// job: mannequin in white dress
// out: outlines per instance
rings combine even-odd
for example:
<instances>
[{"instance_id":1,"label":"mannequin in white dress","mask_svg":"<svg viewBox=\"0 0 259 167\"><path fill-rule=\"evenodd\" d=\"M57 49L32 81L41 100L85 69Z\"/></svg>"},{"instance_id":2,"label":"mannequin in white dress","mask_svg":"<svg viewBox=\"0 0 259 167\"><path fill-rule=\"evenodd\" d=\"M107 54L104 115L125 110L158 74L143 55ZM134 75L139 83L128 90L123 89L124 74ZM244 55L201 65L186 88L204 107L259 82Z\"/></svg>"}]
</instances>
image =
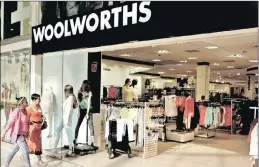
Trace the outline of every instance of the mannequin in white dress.
<instances>
[{"instance_id":1,"label":"mannequin in white dress","mask_svg":"<svg viewBox=\"0 0 259 167\"><path fill-rule=\"evenodd\" d=\"M43 90L42 100L41 104L43 112L44 112L44 114L48 120L48 134L47 138L52 137L53 120L54 112L54 108L53 104L54 100L54 96L53 91L51 86L47 84L45 84L44 91Z\"/></svg>"},{"instance_id":2,"label":"mannequin in white dress","mask_svg":"<svg viewBox=\"0 0 259 167\"><path fill-rule=\"evenodd\" d=\"M57 136L54 147L56 149L58 144L60 140L61 134L64 127L65 127L66 132L68 141L69 149L67 156L74 156L73 147L73 133L72 124L73 110L74 110L73 106L74 102L74 98L73 87L70 85L66 85L64 90L65 92L65 100L63 103L63 119L62 119L60 124L57 129ZM56 150L55 152L57 152Z\"/></svg>"},{"instance_id":3,"label":"mannequin in white dress","mask_svg":"<svg viewBox=\"0 0 259 167\"><path fill-rule=\"evenodd\" d=\"M2 82L2 86L3 90L1 94L1 97L3 101L5 101L4 105L4 109L6 121L4 127L7 125L9 119L10 111L11 110L10 106L8 106L6 101L9 99L9 90L8 86L6 82L4 82L3 84Z\"/></svg>"}]
</instances>

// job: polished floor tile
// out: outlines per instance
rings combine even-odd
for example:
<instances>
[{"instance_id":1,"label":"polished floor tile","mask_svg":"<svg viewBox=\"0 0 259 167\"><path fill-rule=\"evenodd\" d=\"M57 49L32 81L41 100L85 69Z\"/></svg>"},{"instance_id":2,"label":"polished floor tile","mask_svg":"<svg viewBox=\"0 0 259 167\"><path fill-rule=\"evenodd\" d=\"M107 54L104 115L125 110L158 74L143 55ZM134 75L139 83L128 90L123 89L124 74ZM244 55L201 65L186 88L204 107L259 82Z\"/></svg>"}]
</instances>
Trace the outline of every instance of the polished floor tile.
<instances>
[{"instance_id":1,"label":"polished floor tile","mask_svg":"<svg viewBox=\"0 0 259 167\"><path fill-rule=\"evenodd\" d=\"M183 144L174 142L159 142L159 147L158 149L159 155L148 159L142 159L141 154L137 153L135 158L128 159L127 155L123 155L111 160L108 157L108 155L103 149L95 154L91 154L84 156L80 156L72 158L64 158L63 161L44 156L44 160L48 163L50 167L87 167L91 166L100 167L121 167L119 166L128 167L136 166L149 167L155 167L159 166L168 167L225 167L233 166L238 167L247 167L252 166L248 155L249 149L249 145L247 142L247 136L234 135L230 135L225 133L217 133L216 137L208 139L198 138L191 142ZM7 154L10 150L10 145L2 142L1 151L1 162L5 162L3 161L6 160ZM20 159L18 154L14 159L10 167L24 167L23 163ZM33 167L37 167L36 161L36 157L32 155Z\"/></svg>"}]
</instances>

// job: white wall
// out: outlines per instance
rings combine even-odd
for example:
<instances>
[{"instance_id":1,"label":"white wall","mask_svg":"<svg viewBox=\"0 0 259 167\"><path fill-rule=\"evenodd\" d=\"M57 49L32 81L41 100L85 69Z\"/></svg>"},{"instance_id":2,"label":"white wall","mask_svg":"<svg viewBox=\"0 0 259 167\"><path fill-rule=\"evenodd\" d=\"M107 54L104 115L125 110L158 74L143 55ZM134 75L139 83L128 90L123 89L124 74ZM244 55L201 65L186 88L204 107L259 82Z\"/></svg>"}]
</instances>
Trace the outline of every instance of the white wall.
<instances>
[{"instance_id":1,"label":"white wall","mask_svg":"<svg viewBox=\"0 0 259 167\"><path fill-rule=\"evenodd\" d=\"M136 87L139 96L140 95L142 94L141 84L142 86L142 80L140 76L129 75L129 65L125 65L119 64L115 62L108 62L103 60L102 63L102 69L101 88L104 86L109 86L113 85L114 86L123 87L127 78L130 78L131 80L136 79L138 80L138 83ZM103 91L101 89L101 97L102 95ZM108 71L104 69L109 69L109 71Z\"/></svg>"},{"instance_id":2,"label":"white wall","mask_svg":"<svg viewBox=\"0 0 259 167\"><path fill-rule=\"evenodd\" d=\"M66 52L57 52L55 53L49 53L43 55L43 68L42 75L43 75L42 79L43 85L47 83L52 86L53 91L54 95L54 125L53 130L55 136L57 127L61 121L62 117L62 106L64 99L64 86L68 84L73 85L75 95L76 95L80 87L83 80L87 79L88 54L82 52L74 54L66 54ZM77 123L77 117L78 111L76 108L73 115L73 129L74 131ZM80 133L79 137L81 137L82 139L79 138L79 141L84 140L86 135L81 134L86 131L81 131L84 128L80 128ZM65 134L63 129L62 142L63 146L67 141L66 132ZM43 140L43 148L49 147L49 145L45 145ZM47 133L47 129L43 132ZM52 141L50 145L53 145L53 141ZM63 69L62 66L62 60L63 62ZM46 135L48 134L43 134L43 136Z\"/></svg>"},{"instance_id":3,"label":"white wall","mask_svg":"<svg viewBox=\"0 0 259 167\"><path fill-rule=\"evenodd\" d=\"M210 83L210 91L215 91L229 94L230 92L230 85L228 84L224 84Z\"/></svg>"}]
</instances>

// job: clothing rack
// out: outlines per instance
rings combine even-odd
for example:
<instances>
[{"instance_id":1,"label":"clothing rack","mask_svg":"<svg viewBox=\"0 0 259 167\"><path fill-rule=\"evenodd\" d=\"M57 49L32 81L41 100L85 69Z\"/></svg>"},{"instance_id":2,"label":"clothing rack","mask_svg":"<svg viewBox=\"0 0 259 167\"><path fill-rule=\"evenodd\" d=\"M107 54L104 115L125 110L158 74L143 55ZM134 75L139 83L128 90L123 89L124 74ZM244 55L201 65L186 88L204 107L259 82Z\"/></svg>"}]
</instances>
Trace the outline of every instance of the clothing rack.
<instances>
[{"instance_id":1,"label":"clothing rack","mask_svg":"<svg viewBox=\"0 0 259 167\"><path fill-rule=\"evenodd\" d=\"M254 119L256 119L258 111L258 107L250 107L250 109L254 109Z\"/></svg>"},{"instance_id":2,"label":"clothing rack","mask_svg":"<svg viewBox=\"0 0 259 167\"><path fill-rule=\"evenodd\" d=\"M204 133L203 134L200 130L200 132L195 134L195 137L208 138L206 139L211 138L212 138L216 136L215 133L214 131L214 133L210 133L211 131L212 130L216 131L216 128L212 129L208 129L210 128L203 126L201 126L202 130L206 132ZM200 105L198 106L202 105L208 107L214 106L212 107L220 106L220 104L216 102L202 101L204 102L195 102L195 105Z\"/></svg>"}]
</instances>

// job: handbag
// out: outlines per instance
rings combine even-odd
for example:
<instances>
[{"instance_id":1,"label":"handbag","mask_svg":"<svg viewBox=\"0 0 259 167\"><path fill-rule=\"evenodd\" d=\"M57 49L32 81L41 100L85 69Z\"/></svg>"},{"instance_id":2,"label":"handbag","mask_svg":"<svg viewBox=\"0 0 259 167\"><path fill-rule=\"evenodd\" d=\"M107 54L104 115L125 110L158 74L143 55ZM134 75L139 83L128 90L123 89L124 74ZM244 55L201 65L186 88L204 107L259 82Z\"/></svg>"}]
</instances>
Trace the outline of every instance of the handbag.
<instances>
[{"instance_id":1,"label":"handbag","mask_svg":"<svg viewBox=\"0 0 259 167\"><path fill-rule=\"evenodd\" d=\"M43 123L41 127L41 130L43 130L47 128L48 126L47 122L44 118Z\"/></svg>"}]
</instances>

